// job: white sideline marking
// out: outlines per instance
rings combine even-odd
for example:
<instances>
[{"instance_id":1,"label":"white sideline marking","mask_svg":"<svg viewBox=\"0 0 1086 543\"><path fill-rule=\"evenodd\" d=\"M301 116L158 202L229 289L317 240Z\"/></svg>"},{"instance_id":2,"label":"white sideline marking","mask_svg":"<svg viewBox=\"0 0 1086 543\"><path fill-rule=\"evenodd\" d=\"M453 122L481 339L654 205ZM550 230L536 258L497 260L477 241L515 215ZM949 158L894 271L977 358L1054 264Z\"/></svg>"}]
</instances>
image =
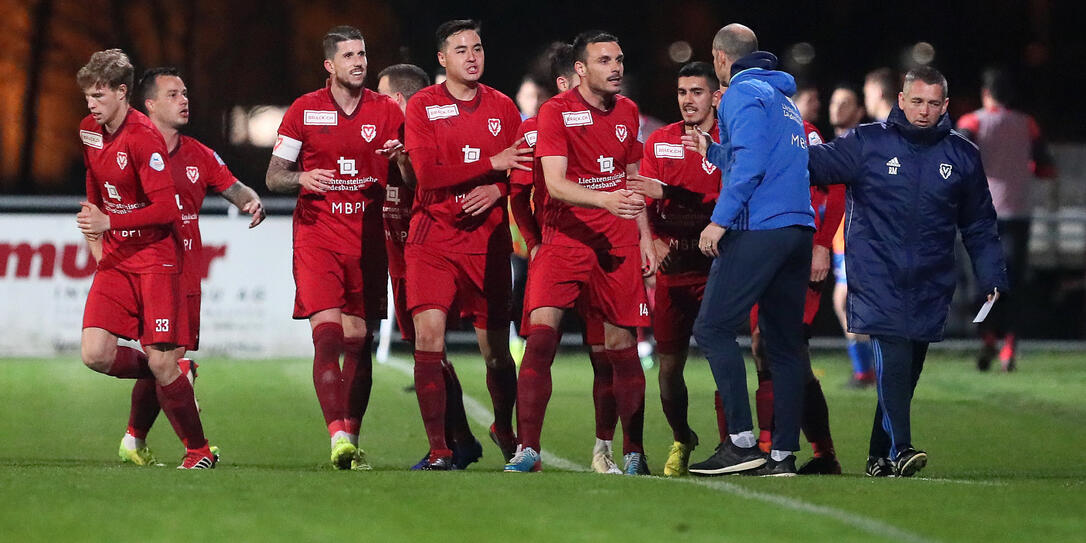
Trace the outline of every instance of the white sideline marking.
<instances>
[{"instance_id":1,"label":"white sideline marking","mask_svg":"<svg viewBox=\"0 0 1086 543\"><path fill-rule=\"evenodd\" d=\"M793 498L748 489L741 486L716 479L650 477L651 479L691 484L704 487L740 497L752 499L801 512L811 513L833 519L868 533L885 538L914 543L928 543L933 541L877 520L834 508L814 504ZM475 423L488 429L493 416L492 412L475 399L465 394L463 398L466 413ZM541 450L541 456L545 464L564 471L591 472L590 468ZM409 376L413 376L413 367L405 361L395 356L390 356L387 360L387 365ZM958 482L954 480L940 479L927 479L933 481Z\"/></svg>"},{"instance_id":2,"label":"white sideline marking","mask_svg":"<svg viewBox=\"0 0 1086 543\"><path fill-rule=\"evenodd\" d=\"M993 486L1006 486L1007 482L987 480L967 480L957 479L937 478L913 477L910 479L939 483L965 484L968 485Z\"/></svg>"}]
</instances>

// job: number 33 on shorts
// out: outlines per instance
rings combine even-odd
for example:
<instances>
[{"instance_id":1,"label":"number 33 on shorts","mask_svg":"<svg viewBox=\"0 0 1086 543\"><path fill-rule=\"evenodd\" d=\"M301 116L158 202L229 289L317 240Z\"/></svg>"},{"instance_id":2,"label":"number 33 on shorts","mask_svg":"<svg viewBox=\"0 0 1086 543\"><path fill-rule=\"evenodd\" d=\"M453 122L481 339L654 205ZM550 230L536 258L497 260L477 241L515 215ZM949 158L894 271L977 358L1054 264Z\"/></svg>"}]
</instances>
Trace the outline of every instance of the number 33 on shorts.
<instances>
[{"instance_id":1,"label":"number 33 on shorts","mask_svg":"<svg viewBox=\"0 0 1086 543\"><path fill-rule=\"evenodd\" d=\"M155 332L170 332L170 319L155 319Z\"/></svg>"}]
</instances>

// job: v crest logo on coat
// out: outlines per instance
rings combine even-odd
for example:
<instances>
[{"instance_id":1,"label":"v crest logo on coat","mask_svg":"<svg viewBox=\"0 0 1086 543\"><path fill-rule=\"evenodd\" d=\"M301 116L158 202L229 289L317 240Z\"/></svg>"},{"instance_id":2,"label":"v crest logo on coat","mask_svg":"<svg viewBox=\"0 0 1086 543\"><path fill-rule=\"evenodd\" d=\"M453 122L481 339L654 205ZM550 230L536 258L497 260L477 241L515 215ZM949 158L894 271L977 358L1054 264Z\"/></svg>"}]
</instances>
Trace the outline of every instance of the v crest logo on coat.
<instances>
[{"instance_id":1,"label":"v crest logo on coat","mask_svg":"<svg viewBox=\"0 0 1086 543\"><path fill-rule=\"evenodd\" d=\"M124 152L117 152L116 159L118 165L121 170L123 170L127 167L128 159L127 154Z\"/></svg>"},{"instance_id":2,"label":"v crest logo on coat","mask_svg":"<svg viewBox=\"0 0 1086 543\"><path fill-rule=\"evenodd\" d=\"M201 175L197 166L186 166L186 174L191 183L196 183Z\"/></svg>"},{"instance_id":3,"label":"v crest logo on coat","mask_svg":"<svg viewBox=\"0 0 1086 543\"><path fill-rule=\"evenodd\" d=\"M371 124L366 124L361 126L361 135L366 142L368 143L373 141L377 134L376 130L376 126Z\"/></svg>"},{"instance_id":4,"label":"v crest logo on coat","mask_svg":"<svg viewBox=\"0 0 1086 543\"><path fill-rule=\"evenodd\" d=\"M951 174L953 166L950 164L944 163L939 164L939 170L940 174L944 180L947 180Z\"/></svg>"},{"instance_id":5,"label":"v crest logo on coat","mask_svg":"<svg viewBox=\"0 0 1086 543\"><path fill-rule=\"evenodd\" d=\"M626 125L620 124L615 126L615 134L619 141L624 143L625 140L628 136L628 131Z\"/></svg>"}]
</instances>

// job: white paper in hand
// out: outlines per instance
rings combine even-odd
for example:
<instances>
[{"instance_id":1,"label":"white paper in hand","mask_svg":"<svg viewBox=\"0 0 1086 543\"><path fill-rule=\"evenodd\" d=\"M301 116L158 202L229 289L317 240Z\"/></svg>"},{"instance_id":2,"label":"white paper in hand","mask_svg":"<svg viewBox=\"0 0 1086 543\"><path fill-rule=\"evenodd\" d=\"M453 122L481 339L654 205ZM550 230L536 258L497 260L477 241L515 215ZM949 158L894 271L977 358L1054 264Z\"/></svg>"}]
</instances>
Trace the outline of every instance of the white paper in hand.
<instances>
[{"instance_id":1,"label":"white paper in hand","mask_svg":"<svg viewBox=\"0 0 1086 543\"><path fill-rule=\"evenodd\" d=\"M975 317L972 322L975 323L979 323L983 322L988 315L997 299L993 299L986 301L982 306Z\"/></svg>"}]
</instances>

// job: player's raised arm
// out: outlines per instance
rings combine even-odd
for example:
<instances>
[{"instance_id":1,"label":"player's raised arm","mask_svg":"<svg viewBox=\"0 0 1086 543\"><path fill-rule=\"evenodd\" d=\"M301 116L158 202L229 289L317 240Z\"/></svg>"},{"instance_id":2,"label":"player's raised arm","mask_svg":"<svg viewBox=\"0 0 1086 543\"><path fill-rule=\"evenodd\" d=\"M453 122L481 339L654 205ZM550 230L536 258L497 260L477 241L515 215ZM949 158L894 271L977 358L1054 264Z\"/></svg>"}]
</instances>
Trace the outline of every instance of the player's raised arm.
<instances>
[{"instance_id":1,"label":"player's raised arm","mask_svg":"<svg viewBox=\"0 0 1086 543\"><path fill-rule=\"evenodd\" d=\"M302 131L299 126L301 122L300 116L304 115L293 106L288 110L281 125L266 174L266 184L270 191L281 193L295 193L302 187L315 192L325 192L331 189L330 184L336 171L328 169L315 169L307 171L299 171L297 167L298 158L302 149Z\"/></svg>"},{"instance_id":2,"label":"player's raised arm","mask_svg":"<svg viewBox=\"0 0 1086 543\"><path fill-rule=\"evenodd\" d=\"M239 181L234 181L236 182L222 193L223 198L229 201L236 206L243 212L250 214L253 217L248 228L252 228L260 224L266 217L266 213L259 195L251 188Z\"/></svg>"}]
</instances>

